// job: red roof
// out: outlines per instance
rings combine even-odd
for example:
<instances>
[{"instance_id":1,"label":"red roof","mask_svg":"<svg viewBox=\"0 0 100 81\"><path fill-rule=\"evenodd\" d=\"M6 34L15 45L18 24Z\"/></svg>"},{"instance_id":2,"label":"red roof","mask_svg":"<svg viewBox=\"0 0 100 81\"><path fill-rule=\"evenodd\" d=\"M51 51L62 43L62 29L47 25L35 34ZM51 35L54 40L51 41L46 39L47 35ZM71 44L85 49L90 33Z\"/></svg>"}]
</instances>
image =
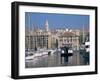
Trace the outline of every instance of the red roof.
<instances>
[{"instance_id":1,"label":"red roof","mask_svg":"<svg viewBox=\"0 0 100 81\"><path fill-rule=\"evenodd\" d=\"M65 32L60 36L74 36L76 35L72 32Z\"/></svg>"}]
</instances>

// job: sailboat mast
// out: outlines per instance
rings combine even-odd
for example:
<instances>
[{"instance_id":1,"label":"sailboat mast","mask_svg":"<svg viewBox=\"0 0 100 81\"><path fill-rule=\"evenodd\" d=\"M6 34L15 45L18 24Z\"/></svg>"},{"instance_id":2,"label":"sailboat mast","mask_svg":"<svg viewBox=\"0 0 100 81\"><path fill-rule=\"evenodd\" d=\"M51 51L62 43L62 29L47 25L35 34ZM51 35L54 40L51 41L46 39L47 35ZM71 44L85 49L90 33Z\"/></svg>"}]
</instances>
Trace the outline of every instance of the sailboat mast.
<instances>
[{"instance_id":1,"label":"sailboat mast","mask_svg":"<svg viewBox=\"0 0 100 81\"><path fill-rule=\"evenodd\" d=\"M29 32L29 39L28 48L30 51L30 14L28 12L28 24L29 30L28 28Z\"/></svg>"},{"instance_id":2,"label":"sailboat mast","mask_svg":"<svg viewBox=\"0 0 100 81\"><path fill-rule=\"evenodd\" d=\"M84 23L83 25L83 43L85 43L85 36L84 27Z\"/></svg>"}]
</instances>

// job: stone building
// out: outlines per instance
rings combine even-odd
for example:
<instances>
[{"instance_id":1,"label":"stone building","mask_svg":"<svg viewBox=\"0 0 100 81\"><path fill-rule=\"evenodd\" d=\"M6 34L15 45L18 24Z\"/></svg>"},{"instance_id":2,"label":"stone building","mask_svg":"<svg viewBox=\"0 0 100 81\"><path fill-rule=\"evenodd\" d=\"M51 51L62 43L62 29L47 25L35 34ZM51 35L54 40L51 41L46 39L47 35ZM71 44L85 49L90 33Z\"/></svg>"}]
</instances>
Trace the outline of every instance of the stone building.
<instances>
[{"instance_id":1,"label":"stone building","mask_svg":"<svg viewBox=\"0 0 100 81\"><path fill-rule=\"evenodd\" d=\"M48 22L46 19L45 28L46 29L42 30L37 27L34 27L34 30L30 30L30 31L26 29L25 36L25 48L28 49L33 50L31 49L35 50L34 49L36 50L40 48L44 48L47 49L51 48L51 33L49 31L48 25L49 27Z\"/></svg>"},{"instance_id":2,"label":"stone building","mask_svg":"<svg viewBox=\"0 0 100 81\"><path fill-rule=\"evenodd\" d=\"M59 41L59 47L65 46L70 47L74 50L74 49L77 50L79 49L79 35L73 32L71 32L67 31L67 32L62 33L59 37L58 43Z\"/></svg>"},{"instance_id":3,"label":"stone building","mask_svg":"<svg viewBox=\"0 0 100 81\"><path fill-rule=\"evenodd\" d=\"M48 49L53 48L51 49L55 48L58 48L64 46L72 47L73 49L77 49L78 51L79 47L79 34L80 36L79 30L73 30L65 29L53 30L53 31L49 29L49 27L48 20L46 20L44 27L44 29L40 29L39 27L34 27L34 29L32 30L28 30L26 27L25 32L25 49L35 50L40 49L44 49L42 48Z\"/></svg>"}]
</instances>

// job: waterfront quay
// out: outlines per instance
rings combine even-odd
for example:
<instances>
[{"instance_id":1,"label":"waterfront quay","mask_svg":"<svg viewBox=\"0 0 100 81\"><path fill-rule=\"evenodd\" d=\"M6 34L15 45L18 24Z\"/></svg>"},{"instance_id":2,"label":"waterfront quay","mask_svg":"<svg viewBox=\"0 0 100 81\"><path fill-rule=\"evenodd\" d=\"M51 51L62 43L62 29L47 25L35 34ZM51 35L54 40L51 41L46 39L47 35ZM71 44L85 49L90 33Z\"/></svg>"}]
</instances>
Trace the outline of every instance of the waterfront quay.
<instances>
[{"instance_id":1,"label":"waterfront quay","mask_svg":"<svg viewBox=\"0 0 100 81\"><path fill-rule=\"evenodd\" d=\"M35 54L31 54L29 58L29 56L26 56L25 63L25 67L28 68L34 68L38 67L36 68L41 67L50 67L65 66L76 66L83 65L87 65L85 62L85 58L83 56L85 53L85 51L83 55L82 53L84 52L80 53L82 52L80 50L76 51L77 50L74 51L72 56L68 56L68 60L67 63L64 59L64 57L61 57L61 52L57 50L53 50L53 53L50 53L50 54L46 51L42 51L32 52Z\"/></svg>"}]
</instances>

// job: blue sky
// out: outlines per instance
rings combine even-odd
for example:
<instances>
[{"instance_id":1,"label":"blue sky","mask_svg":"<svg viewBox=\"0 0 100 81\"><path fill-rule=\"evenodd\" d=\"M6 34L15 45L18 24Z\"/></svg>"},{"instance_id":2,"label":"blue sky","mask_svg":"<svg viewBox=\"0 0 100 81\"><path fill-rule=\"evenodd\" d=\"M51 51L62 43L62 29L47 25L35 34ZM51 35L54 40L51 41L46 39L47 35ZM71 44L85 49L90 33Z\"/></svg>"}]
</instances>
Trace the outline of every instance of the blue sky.
<instances>
[{"instance_id":1,"label":"blue sky","mask_svg":"<svg viewBox=\"0 0 100 81\"><path fill-rule=\"evenodd\" d=\"M25 26L29 28L29 27L32 28L34 24L35 25L39 27L39 28L43 29L46 21L47 19L49 24L49 29L63 28L76 29L82 29L83 26L83 24L85 29L89 29L89 15L83 15L75 14L77 15L73 14L63 14L49 13L38 13L34 12L36 13L32 12L25 12Z\"/></svg>"}]
</instances>

